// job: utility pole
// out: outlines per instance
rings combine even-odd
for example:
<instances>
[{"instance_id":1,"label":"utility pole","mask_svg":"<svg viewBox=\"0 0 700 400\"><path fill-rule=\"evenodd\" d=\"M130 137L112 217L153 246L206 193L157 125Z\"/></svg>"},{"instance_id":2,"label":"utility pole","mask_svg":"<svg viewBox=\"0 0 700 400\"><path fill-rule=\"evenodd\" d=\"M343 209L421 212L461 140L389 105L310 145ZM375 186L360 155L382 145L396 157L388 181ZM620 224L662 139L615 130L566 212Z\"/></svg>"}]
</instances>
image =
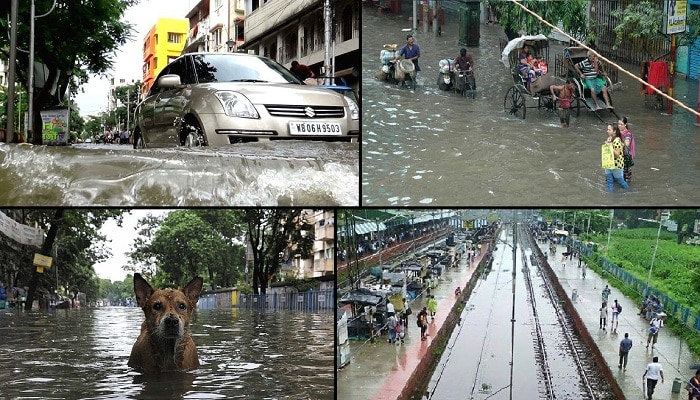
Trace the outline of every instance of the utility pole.
<instances>
[{"instance_id":1,"label":"utility pole","mask_svg":"<svg viewBox=\"0 0 700 400\"><path fill-rule=\"evenodd\" d=\"M324 25L325 33L324 60L324 84L328 85L332 83L329 74L331 71L331 57L332 35L332 11L331 7L330 0L324 0Z\"/></svg>"},{"instance_id":2,"label":"utility pole","mask_svg":"<svg viewBox=\"0 0 700 400\"><path fill-rule=\"evenodd\" d=\"M32 143L41 143L41 139L37 141L33 136L34 126L33 116L34 112L33 100L34 94L34 70L35 26L35 19L45 17L53 11L56 5L56 0L54 0L52 7L48 12L39 16L35 16L35 0L31 0L30 13L30 38L28 82L28 129L27 140L32 136Z\"/></svg>"},{"instance_id":3,"label":"utility pole","mask_svg":"<svg viewBox=\"0 0 700 400\"><path fill-rule=\"evenodd\" d=\"M128 87L127 90L127 109L126 107L127 114L127 118L126 131L129 132L130 130L130 87Z\"/></svg>"},{"instance_id":4,"label":"utility pole","mask_svg":"<svg viewBox=\"0 0 700 400\"><path fill-rule=\"evenodd\" d=\"M429 17L429 4L427 0L424 0L423 7L423 21L422 19L423 25L423 33L427 33L428 31Z\"/></svg>"},{"instance_id":5,"label":"utility pole","mask_svg":"<svg viewBox=\"0 0 700 400\"><path fill-rule=\"evenodd\" d=\"M16 68L17 31L18 0L11 0L11 21L9 58L8 85L7 127L6 142L11 144L14 140L14 108L15 90Z\"/></svg>"},{"instance_id":6,"label":"utility pole","mask_svg":"<svg viewBox=\"0 0 700 400\"><path fill-rule=\"evenodd\" d=\"M413 0L413 7L412 12L413 10L412 17L412 26L413 32L411 33L415 34L417 30L417 6L418 0Z\"/></svg>"},{"instance_id":7,"label":"utility pole","mask_svg":"<svg viewBox=\"0 0 700 400\"><path fill-rule=\"evenodd\" d=\"M436 37L438 36L439 28L439 21L438 17L439 9L439 0L433 0L433 7L434 5L433 14L433 28L434 36Z\"/></svg>"}]
</instances>

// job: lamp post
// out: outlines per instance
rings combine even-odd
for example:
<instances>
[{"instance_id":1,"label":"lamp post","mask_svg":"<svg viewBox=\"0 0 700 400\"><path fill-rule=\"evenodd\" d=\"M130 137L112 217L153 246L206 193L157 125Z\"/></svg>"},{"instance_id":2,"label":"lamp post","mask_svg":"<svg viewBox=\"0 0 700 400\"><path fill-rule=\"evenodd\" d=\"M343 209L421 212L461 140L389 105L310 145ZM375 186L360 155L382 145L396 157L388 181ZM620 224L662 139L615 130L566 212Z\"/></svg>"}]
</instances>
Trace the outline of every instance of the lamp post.
<instances>
[{"instance_id":1,"label":"lamp post","mask_svg":"<svg viewBox=\"0 0 700 400\"><path fill-rule=\"evenodd\" d=\"M612 228L612 224L614 213L614 209L611 209L610 212L610 222L607 239L606 251L607 251L609 255L609 252L610 236Z\"/></svg>"},{"instance_id":2,"label":"lamp post","mask_svg":"<svg viewBox=\"0 0 700 400\"><path fill-rule=\"evenodd\" d=\"M639 220L649 222L660 223L658 228L656 241L652 257L651 263L648 274L645 286L645 295L648 294L649 284L652 273L653 268L658 246L662 224L662 219L656 220L642 218L638 218Z\"/></svg>"}]
</instances>

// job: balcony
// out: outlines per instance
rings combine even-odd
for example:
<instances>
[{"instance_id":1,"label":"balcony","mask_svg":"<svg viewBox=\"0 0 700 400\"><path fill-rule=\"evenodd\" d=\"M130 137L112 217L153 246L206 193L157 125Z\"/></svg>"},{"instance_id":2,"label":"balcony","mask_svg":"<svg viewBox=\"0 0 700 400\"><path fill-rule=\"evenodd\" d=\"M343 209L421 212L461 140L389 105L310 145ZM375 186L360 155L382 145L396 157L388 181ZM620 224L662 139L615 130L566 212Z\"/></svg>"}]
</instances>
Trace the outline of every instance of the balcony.
<instances>
[{"instance_id":1,"label":"balcony","mask_svg":"<svg viewBox=\"0 0 700 400\"><path fill-rule=\"evenodd\" d=\"M324 225L315 229L315 236L316 240L333 241L335 240L335 227L331 225Z\"/></svg>"},{"instance_id":2,"label":"balcony","mask_svg":"<svg viewBox=\"0 0 700 400\"><path fill-rule=\"evenodd\" d=\"M334 272L335 270L335 264L333 259L323 259L319 260L314 260L314 273L330 272Z\"/></svg>"},{"instance_id":3,"label":"balcony","mask_svg":"<svg viewBox=\"0 0 700 400\"><path fill-rule=\"evenodd\" d=\"M278 1L270 1L266 3L246 16L245 26L246 38L246 42L256 40L271 32L276 32L279 27L283 25L289 20L296 17L305 12L310 8L319 7L321 3L317 0L301 0L293 2Z\"/></svg>"}]
</instances>

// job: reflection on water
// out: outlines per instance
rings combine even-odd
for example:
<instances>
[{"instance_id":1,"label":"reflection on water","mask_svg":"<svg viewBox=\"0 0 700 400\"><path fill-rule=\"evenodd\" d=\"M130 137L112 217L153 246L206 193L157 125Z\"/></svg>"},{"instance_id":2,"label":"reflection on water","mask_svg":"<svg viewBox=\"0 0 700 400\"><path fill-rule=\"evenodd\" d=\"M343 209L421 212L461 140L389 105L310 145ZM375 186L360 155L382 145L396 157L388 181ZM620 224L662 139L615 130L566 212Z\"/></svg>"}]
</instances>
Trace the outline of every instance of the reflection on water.
<instances>
[{"instance_id":1,"label":"reflection on water","mask_svg":"<svg viewBox=\"0 0 700 400\"><path fill-rule=\"evenodd\" d=\"M200 359L201 367L191 372L142 375L126 365L143 320L141 308L112 308L58 310L53 313L3 311L0 315L0 397L7 398L103 399L108 398L153 399L174 398L307 399L334 399L334 364L332 315L289 313L264 313L240 310L199 310L192 328Z\"/></svg>"},{"instance_id":2,"label":"reflection on water","mask_svg":"<svg viewBox=\"0 0 700 400\"><path fill-rule=\"evenodd\" d=\"M630 191L607 194L604 173L600 166L600 147L606 137L606 123L615 121L615 116L601 111L605 124L586 110L572 120L570 129L562 129L556 113L528 108L525 121L510 115L504 110L504 98L513 81L510 71L500 62L499 39L506 38L500 26L480 24L480 46L468 48L474 57L477 94L474 100L439 90L436 83L440 60L457 56L461 46L456 43L460 24L454 14L447 14L441 37L419 31L416 36L421 52L418 88L414 91L377 81L374 77L380 66L380 51L385 43L406 43L403 28L409 28L410 2L404 1L403 16L377 12L371 8L363 8L362 53L363 131L362 142L362 204L371 206L394 205L469 206L558 205L696 205L700 199L697 188L700 184L700 164L696 162L700 139L693 115L676 108L673 116L664 115L657 110L646 108L637 83L625 76L612 95L617 114L627 116L636 139L636 157ZM675 95L694 109L697 104L697 85L692 81L676 79ZM563 47L552 43L549 55L550 70L554 69L555 54L563 53ZM528 107L536 107L538 101L527 98ZM634 73L639 74L639 66L627 66Z\"/></svg>"},{"instance_id":3,"label":"reflection on water","mask_svg":"<svg viewBox=\"0 0 700 400\"><path fill-rule=\"evenodd\" d=\"M354 206L359 205L359 145L355 143L291 142L253 143L191 151L183 148L134 150L130 146L85 144L66 147L54 147L0 144L0 205L85 205L194 206L198 205L267 206L301 206L305 205Z\"/></svg>"}]
</instances>

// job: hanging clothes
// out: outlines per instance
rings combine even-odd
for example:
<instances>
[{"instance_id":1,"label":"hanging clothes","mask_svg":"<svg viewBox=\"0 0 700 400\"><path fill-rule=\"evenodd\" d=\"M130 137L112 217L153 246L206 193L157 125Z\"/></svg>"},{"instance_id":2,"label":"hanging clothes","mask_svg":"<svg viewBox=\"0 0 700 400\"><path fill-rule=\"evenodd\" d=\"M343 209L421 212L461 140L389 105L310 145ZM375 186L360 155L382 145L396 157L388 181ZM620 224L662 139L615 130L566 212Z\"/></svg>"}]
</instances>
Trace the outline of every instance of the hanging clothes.
<instances>
[{"instance_id":1,"label":"hanging clothes","mask_svg":"<svg viewBox=\"0 0 700 400\"><path fill-rule=\"evenodd\" d=\"M648 71L648 83L656 87L663 92L667 92L669 87L669 78L668 65L666 61L650 61ZM646 89L646 93L650 95L655 93L651 87L647 85Z\"/></svg>"}]
</instances>

